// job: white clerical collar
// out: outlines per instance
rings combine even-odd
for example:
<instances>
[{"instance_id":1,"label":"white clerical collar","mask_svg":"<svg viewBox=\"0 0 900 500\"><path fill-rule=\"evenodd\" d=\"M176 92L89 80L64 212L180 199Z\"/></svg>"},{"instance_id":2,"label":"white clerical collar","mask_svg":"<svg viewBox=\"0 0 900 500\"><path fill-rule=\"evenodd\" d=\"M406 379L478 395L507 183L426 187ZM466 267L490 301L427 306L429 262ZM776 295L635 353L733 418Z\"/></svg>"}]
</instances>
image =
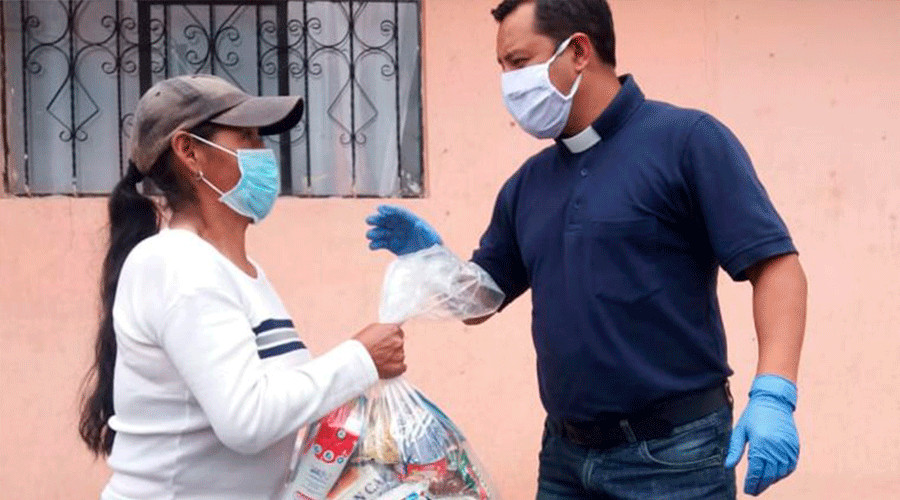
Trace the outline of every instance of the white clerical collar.
<instances>
[{"instance_id":1,"label":"white clerical collar","mask_svg":"<svg viewBox=\"0 0 900 500\"><path fill-rule=\"evenodd\" d=\"M589 126L574 136L560 139L563 144L567 147L571 153L576 154L586 151L601 141L601 137L592 126Z\"/></svg>"}]
</instances>

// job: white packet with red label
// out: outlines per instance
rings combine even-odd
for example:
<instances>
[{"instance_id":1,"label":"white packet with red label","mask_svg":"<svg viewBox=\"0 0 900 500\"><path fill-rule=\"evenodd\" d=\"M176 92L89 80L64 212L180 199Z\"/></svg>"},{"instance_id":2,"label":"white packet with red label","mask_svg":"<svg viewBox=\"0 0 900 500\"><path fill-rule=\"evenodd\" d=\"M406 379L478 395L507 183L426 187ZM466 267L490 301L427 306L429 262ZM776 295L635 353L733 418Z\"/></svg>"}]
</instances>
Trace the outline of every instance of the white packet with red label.
<instances>
[{"instance_id":1,"label":"white packet with red label","mask_svg":"<svg viewBox=\"0 0 900 500\"><path fill-rule=\"evenodd\" d=\"M365 398L360 397L336 409L321 419L311 428L303 445L287 491L282 497L285 500L324 500L348 464L350 457L355 451L365 426Z\"/></svg>"}]
</instances>

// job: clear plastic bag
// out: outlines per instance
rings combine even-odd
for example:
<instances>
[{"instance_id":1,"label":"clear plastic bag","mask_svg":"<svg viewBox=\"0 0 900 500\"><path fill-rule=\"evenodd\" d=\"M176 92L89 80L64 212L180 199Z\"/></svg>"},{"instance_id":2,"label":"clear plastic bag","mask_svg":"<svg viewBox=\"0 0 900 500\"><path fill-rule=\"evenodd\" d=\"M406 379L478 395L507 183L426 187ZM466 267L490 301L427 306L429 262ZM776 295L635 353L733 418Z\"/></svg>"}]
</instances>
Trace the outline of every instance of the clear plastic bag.
<instances>
[{"instance_id":1,"label":"clear plastic bag","mask_svg":"<svg viewBox=\"0 0 900 500\"><path fill-rule=\"evenodd\" d=\"M378 318L384 323L402 323L412 318L429 319L450 319L463 320L481 317L495 312L504 299L504 294L489 275L474 263L461 260L444 246L436 245L421 251L399 257L388 266L383 284Z\"/></svg>"},{"instance_id":2,"label":"clear plastic bag","mask_svg":"<svg viewBox=\"0 0 900 500\"><path fill-rule=\"evenodd\" d=\"M282 499L342 500L493 499L497 497L482 467L459 429L440 409L403 377L378 382L367 394L342 406L310 427ZM414 318L460 320L481 317L495 312L504 299L504 295L486 272L476 265L461 260L443 246L434 247L400 257L387 268L378 316L382 322L401 323Z\"/></svg>"}]
</instances>

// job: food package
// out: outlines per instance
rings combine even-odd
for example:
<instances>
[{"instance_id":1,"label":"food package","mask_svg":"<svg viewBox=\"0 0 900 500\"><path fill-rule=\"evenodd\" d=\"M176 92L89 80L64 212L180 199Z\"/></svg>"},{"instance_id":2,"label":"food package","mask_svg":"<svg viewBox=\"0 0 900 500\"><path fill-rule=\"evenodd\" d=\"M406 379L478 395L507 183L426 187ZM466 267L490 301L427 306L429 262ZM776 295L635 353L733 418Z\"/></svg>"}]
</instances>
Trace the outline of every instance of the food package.
<instances>
[{"instance_id":1,"label":"food package","mask_svg":"<svg viewBox=\"0 0 900 500\"><path fill-rule=\"evenodd\" d=\"M365 410L365 398L360 397L334 410L311 427L301 448L289 485L290 498L297 500L323 500L341 476L357 446L364 429L366 419Z\"/></svg>"},{"instance_id":2,"label":"food package","mask_svg":"<svg viewBox=\"0 0 900 500\"><path fill-rule=\"evenodd\" d=\"M450 499L491 500L498 498L483 468L473 453L466 439L449 417L403 377L378 382L366 395L342 406L310 427L281 499L286 500L424 500ZM400 257L388 267L383 285L379 318L383 323L402 323L412 318L461 320L485 316L496 311L505 297L486 272L473 263L462 261L443 246L434 247Z\"/></svg>"}]
</instances>

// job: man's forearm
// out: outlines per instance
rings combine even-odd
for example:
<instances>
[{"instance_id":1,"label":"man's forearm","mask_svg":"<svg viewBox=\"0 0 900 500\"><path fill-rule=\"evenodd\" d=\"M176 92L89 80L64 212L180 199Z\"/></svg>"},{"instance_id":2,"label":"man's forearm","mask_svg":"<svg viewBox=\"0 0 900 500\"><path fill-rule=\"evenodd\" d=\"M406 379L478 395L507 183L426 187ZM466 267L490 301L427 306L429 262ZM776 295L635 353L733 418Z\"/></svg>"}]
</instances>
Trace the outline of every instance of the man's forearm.
<instances>
[{"instance_id":1,"label":"man's forearm","mask_svg":"<svg viewBox=\"0 0 900 500\"><path fill-rule=\"evenodd\" d=\"M757 373L775 374L796 382L801 349L804 335L806 318L807 284L805 275L796 254L788 254L769 259L754 266L747 272L753 285L753 312L758 341L759 353Z\"/></svg>"}]
</instances>

